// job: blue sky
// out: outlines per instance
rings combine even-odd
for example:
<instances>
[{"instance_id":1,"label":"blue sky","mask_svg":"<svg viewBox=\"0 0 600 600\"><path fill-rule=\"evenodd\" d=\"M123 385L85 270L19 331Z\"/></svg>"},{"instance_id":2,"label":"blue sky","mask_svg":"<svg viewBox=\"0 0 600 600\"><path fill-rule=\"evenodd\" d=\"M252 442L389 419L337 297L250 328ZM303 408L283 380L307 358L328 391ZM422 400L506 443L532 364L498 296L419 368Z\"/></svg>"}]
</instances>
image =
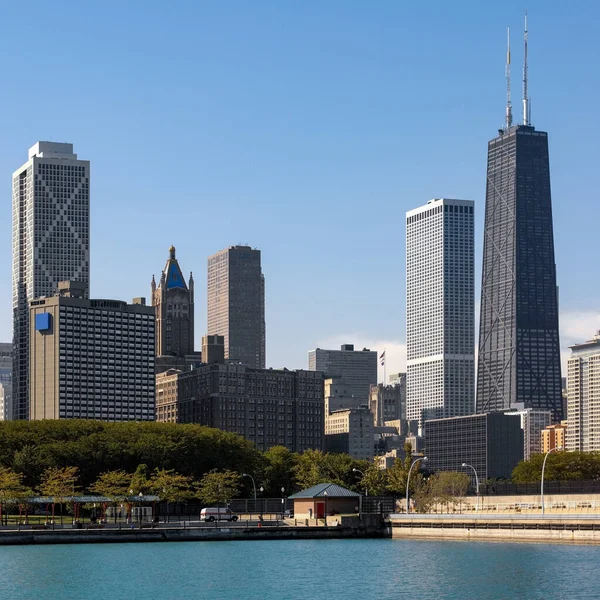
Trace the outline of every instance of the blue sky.
<instances>
[{"instance_id":1,"label":"blue sky","mask_svg":"<svg viewBox=\"0 0 600 600\"><path fill-rule=\"evenodd\" d=\"M0 98L0 208L0 341L11 337L11 173L27 159L27 149L38 140L71 141L78 155L92 162L92 296L125 299L148 294L151 277L162 269L173 243L184 272L195 272L197 341L206 329L206 257L229 244L246 243L261 249L267 286L267 350L269 366L307 367L307 350L347 342L389 350L388 373L401 368L405 333L405 212L437 196L476 200L477 282L480 278L487 142L503 123L505 91L504 68L506 25L513 29L513 102L519 115L523 12L528 7L530 31L530 88L533 124L550 132L555 235L560 296L562 346L589 338L600 325L598 259L599 187L598 183L600 7L596 2L399 2L311 1L127 2L5 1L0 10L0 65L3 83Z\"/></svg>"}]
</instances>

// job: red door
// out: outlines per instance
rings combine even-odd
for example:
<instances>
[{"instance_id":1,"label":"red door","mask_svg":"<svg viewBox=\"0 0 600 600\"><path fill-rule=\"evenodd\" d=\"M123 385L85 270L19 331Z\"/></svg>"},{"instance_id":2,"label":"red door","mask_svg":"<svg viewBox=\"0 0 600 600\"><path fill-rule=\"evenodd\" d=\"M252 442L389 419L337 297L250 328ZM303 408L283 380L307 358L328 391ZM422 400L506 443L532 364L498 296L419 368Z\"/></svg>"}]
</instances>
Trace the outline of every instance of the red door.
<instances>
[{"instance_id":1,"label":"red door","mask_svg":"<svg viewBox=\"0 0 600 600\"><path fill-rule=\"evenodd\" d=\"M323 502L317 502L316 505L316 518L324 518L325 516L325 503Z\"/></svg>"}]
</instances>

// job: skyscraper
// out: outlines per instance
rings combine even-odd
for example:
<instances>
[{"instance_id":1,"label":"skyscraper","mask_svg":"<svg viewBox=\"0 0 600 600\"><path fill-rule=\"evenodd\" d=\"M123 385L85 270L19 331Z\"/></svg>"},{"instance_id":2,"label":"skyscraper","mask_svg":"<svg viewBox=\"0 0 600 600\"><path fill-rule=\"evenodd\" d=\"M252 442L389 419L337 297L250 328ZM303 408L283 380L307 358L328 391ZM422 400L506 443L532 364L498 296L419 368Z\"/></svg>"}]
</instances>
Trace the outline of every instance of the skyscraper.
<instances>
[{"instance_id":1,"label":"skyscraper","mask_svg":"<svg viewBox=\"0 0 600 600\"><path fill-rule=\"evenodd\" d=\"M208 312L208 335L222 335L225 339L225 358L239 361L253 368L265 368L266 359L265 304L265 283L261 268L261 254L259 250L244 246L231 246L208 258L207 308Z\"/></svg>"},{"instance_id":2,"label":"skyscraper","mask_svg":"<svg viewBox=\"0 0 600 600\"><path fill-rule=\"evenodd\" d=\"M39 142L30 148L28 161L13 173L13 419L28 419L28 363L29 301L35 298L55 295L59 281L72 280L84 284L85 297L89 296L90 265L90 162L78 159L73 152L73 145L67 143Z\"/></svg>"},{"instance_id":3,"label":"skyscraper","mask_svg":"<svg viewBox=\"0 0 600 600\"><path fill-rule=\"evenodd\" d=\"M406 254L407 258L407 343L406 416L407 420L418 420L420 429L426 420L473 414L474 404L474 201L446 199L433 199L423 206L408 212L406 216L407 230Z\"/></svg>"},{"instance_id":4,"label":"skyscraper","mask_svg":"<svg viewBox=\"0 0 600 600\"><path fill-rule=\"evenodd\" d=\"M527 65L525 60L523 125L513 125L510 99L508 95L506 125L488 145L486 200L477 386L477 412L506 411L512 404L521 403L527 408L552 410L556 422L562 418L560 350L558 324L558 297L554 251L548 144L548 133L537 130L531 125L526 83Z\"/></svg>"},{"instance_id":5,"label":"skyscraper","mask_svg":"<svg viewBox=\"0 0 600 600\"><path fill-rule=\"evenodd\" d=\"M194 349L194 282L191 272L187 286L176 256L176 248L172 245L169 249L169 256L157 287L154 275L151 282L152 304L155 308L156 326L156 354L159 358L156 363L158 373L173 367L185 368L185 357L193 355Z\"/></svg>"},{"instance_id":6,"label":"skyscraper","mask_svg":"<svg viewBox=\"0 0 600 600\"><path fill-rule=\"evenodd\" d=\"M600 331L591 340L571 347L572 354L568 361L568 390L567 451L600 451Z\"/></svg>"}]
</instances>

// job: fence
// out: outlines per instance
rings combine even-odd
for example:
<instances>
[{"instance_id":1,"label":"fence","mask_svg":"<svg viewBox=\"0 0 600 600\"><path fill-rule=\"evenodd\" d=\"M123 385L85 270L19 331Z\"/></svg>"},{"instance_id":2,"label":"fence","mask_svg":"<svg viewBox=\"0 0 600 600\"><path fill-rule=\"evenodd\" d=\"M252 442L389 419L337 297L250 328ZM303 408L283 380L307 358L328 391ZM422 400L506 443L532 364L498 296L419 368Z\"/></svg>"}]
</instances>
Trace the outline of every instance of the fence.
<instances>
[{"instance_id":1,"label":"fence","mask_svg":"<svg viewBox=\"0 0 600 600\"><path fill-rule=\"evenodd\" d=\"M540 494L540 482L532 483L519 483L497 482L492 484L480 484L479 489L481 496L533 495ZM544 490L545 494L573 494L600 493L600 481L544 481Z\"/></svg>"}]
</instances>

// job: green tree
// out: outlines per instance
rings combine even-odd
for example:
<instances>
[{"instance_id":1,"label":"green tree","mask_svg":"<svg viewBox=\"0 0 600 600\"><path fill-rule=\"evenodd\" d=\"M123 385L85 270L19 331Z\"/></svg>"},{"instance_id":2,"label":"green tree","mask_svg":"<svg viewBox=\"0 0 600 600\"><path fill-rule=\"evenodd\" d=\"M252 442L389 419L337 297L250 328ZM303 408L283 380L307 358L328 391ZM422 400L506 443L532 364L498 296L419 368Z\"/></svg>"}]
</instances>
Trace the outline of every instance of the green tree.
<instances>
[{"instance_id":1,"label":"green tree","mask_svg":"<svg viewBox=\"0 0 600 600\"><path fill-rule=\"evenodd\" d=\"M325 460L324 455L320 450L308 450L299 456L296 464L293 469L296 485L300 490L309 488L320 483L327 482L327 477L323 474Z\"/></svg>"},{"instance_id":2,"label":"green tree","mask_svg":"<svg viewBox=\"0 0 600 600\"><path fill-rule=\"evenodd\" d=\"M193 494L191 482L191 478L180 474L172 470L160 469L156 469L151 478L149 485L151 491L167 502L182 502L191 498Z\"/></svg>"},{"instance_id":3,"label":"green tree","mask_svg":"<svg viewBox=\"0 0 600 600\"><path fill-rule=\"evenodd\" d=\"M148 476L148 468L146 464L139 464L136 469L131 479L129 486L129 491L130 495L138 495L139 493L146 494L150 491L150 482Z\"/></svg>"},{"instance_id":4,"label":"green tree","mask_svg":"<svg viewBox=\"0 0 600 600\"><path fill-rule=\"evenodd\" d=\"M227 504L231 499L239 494L241 483L239 474L230 470L220 471L215 469L205 474L199 482L197 494L199 498L209 505L216 504Z\"/></svg>"},{"instance_id":5,"label":"green tree","mask_svg":"<svg viewBox=\"0 0 600 600\"><path fill-rule=\"evenodd\" d=\"M297 455L293 453L284 446L275 446L264 452L265 465L263 473L261 478L265 489L265 495L270 496L280 496L282 486L288 493L292 493L295 489L295 482L293 476Z\"/></svg>"},{"instance_id":6,"label":"green tree","mask_svg":"<svg viewBox=\"0 0 600 600\"><path fill-rule=\"evenodd\" d=\"M0 503L3 522L8 525L8 520L7 509L18 504L25 499L32 495L32 490L23 484L23 475L5 467L0 467Z\"/></svg>"},{"instance_id":7,"label":"green tree","mask_svg":"<svg viewBox=\"0 0 600 600\"><path fill-rule=\"evenodd\" d=\"M132 479L132 475L122 470L103 472L94 483L88 487L89 491L99 495L108 497L115 501L121 500L129 496L130 484Z\"/></svg>"},{"instance_id":8,"label":"green tree","mask_svg":"<svg viewBox=\"0 0 600 600\"><path fill-rule=\"evenodd\" d=\"M388 481L387 470L379 469L375 464L371 464L364 472L364 476L362 477L360 482L361 488L361 493L365 488L370 496L375 496L385 495L388 485Z\"/></svg>"},{"instance_id":9,"label":"green tree","mask_svg":"<svg viewBox=\"0 0 600 600\"><path fill-rule=\"evenodd\" d=\"M440 504L445 504L448 510L450 504L454 504L466 495L470 484L470 477L465 473L445 471L441 471L431 476L428 481L429 491L430 495Z\"/></svg>"},{"instance_id":10,"label":"green tree","mask_svg":"<svg viewBox=\"0 0 600 600\"><path fill-rule=\"evenodd\" d=\"M20 449L15 451L12 464L13 469L23 475L24 483L32 488L38 484L40 477L43 472L49 465L45 465L38 448L30 444L26 444Z\"/></svg>"},{"instance_id":11,"label":"green tree","mask_svg":"<svg viewBox=\"0 0 600 600\"><path fill-rule=\"evenodd\" d=\"M74 496L78 490L78 467L72 466L67 467L51 467L45 470L41 478L41 482L39 487L41 495L52 497L53 515L54 513L55 504L59 504L61 508L61 523L62 521L62 506L68 497Z\"/></svg>"},{"instance_id":12,"label":"green tree","mask_svg":"<svg viewBox=\"0 0 600 600\"><path fill-rule=\"evenodd\" d=\"M410 443L405 443L404 448L404 460L397 459L392 466L387 471L387 488L389 492L398 496L406 495L406 488L409 470L413 462L412 447ZM413 469L413 475L418 472L422 463L417 463ZM415 481L411 474L411 484ZM410 487L415 490L414 484Z\"/></svg>"}]
</instances>

